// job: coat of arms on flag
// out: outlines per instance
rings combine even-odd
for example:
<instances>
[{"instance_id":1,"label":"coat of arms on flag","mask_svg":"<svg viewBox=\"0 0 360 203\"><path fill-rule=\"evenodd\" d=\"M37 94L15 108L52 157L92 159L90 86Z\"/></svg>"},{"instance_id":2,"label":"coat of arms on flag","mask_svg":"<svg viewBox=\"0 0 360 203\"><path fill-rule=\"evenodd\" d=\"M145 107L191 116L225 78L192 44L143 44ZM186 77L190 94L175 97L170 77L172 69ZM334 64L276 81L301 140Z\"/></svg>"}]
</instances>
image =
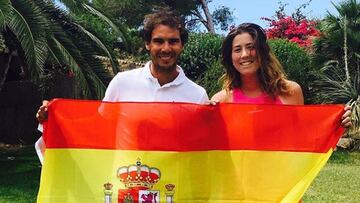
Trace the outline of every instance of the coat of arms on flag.
<instances>
[{"instance_id":1,"label":"coat of arms on flag","mask_svg":"<svg viewBox=\"0 0 360 203\"><path fill-rule=\"evenodd\" d=\"M161 175L160 170L156 168L152 168L146 165L141 164L140 160L138 160L135 165L124 166L118 169L117 175L122 183L124 183L126 189L120 189L118 193L118 203L128 203L132 202L137 203L137 202L142 203L160 203L160 190L152 190L153 186L160 180Z\"/></svg>"},{"instance_id":2,"label":"coat of arms on flag","mask_svg":"<svg viewBox=\"0 0 360 203\"><path fill-rule=\"evenodd\" d=\"M276 202L287 203L298 202L320 170L324 166L344 129L340 126L340 119L343 113L343 105L311 105L307 106L223 104L211 106L182 103L106 103L91 101L55 100L50 104L48 122L44 124L44 138L47 148L41 176L41 182L37 201L57 203L70 202L104 202L135 203L208 202L217 203L224 202L255 203Z\"/></svg>"},{"instance_id":3,"label":"coat of arms on flag","mask_svg":"<svg viewBox=\"0 0 360 203\"><path fill-rule=\"evenodd\" d=\"M154 190L153 188L156 183L160 180L161 176L160 170L156 168L150 167L141 163L140 159L138 159L135 165L123 166L117 170L117 174L119 181L123 183L126 189L118 189L118 203L161 203L159 202L173 203L175 191L174 192L175 184L166 184L165 187L166 190L165 195L165 201L160 201L160 190ZM110 182L104 184L105 203L112 203L113 186Z\"/></svg>"}]
</instances>

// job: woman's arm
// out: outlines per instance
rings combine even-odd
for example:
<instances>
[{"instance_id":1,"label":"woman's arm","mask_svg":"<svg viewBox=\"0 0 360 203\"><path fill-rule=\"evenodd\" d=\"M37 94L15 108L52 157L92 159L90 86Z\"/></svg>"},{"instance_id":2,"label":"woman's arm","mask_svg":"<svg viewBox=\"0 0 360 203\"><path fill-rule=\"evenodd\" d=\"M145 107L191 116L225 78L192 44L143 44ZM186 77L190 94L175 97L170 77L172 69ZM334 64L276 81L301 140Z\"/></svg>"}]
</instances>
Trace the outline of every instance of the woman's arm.
<instances>
[{"instance_id":1,"label":"woman's arm","mask_svg":"<svg viewBox=\"0 0 360 203\"><path fill-rule=\"evenodd\" d=\"M222 90L218 92L212 96L211 101L215 102L219 102L221 103L226 102L230 102L228 101L229 96L226 91L227 90Z\"/></svg>"},{"instance_id":2,"label":"woman's arm","mask_svg":"<svg viewBox=\"0 0 360 203\"><path fill-rule=\"evenodd\" d=\"M283 103L289 105L304 105L304 99L302 90L301 86L297 83L293 81L287 80L288 92L282 95L280 95L280 98Z\"/></svg>"}]
</instances>

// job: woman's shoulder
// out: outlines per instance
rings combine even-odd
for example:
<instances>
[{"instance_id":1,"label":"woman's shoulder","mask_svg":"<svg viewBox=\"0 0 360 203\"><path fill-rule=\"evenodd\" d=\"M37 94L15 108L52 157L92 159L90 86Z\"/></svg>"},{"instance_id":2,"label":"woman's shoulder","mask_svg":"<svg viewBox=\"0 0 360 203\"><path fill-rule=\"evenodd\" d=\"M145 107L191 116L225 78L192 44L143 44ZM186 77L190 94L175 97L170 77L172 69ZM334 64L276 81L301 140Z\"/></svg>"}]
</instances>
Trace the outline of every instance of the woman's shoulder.
<instances>
[{"instance_id":1,"label":"woman's shoulder","mask_svg":"<svg viewBox=\"0 0 360 203\"><path fill-rule=\"evenodd\" d=\"M304 104L304 101L302 89L300 85L297 82L289 80L285 80L285 81L288 91L280 96L284 104L300 105Z\"/></svg>"},{"instance_id":2,"label":"woman's shoulder","mask_svg":"<svg viewBox=\"0 0 360 203\"><path fill-rule=\"evenodd\" d=\"M288 87L289 93L293 94L294 93L302 92L301 86L296 82L294 81L289 80L285 80L286 86Z\"/></svg>"},{"instance_id":3,"label":"woman's shoulder","mask_svg":"<svg viewBox=\"0 0 360 203\"><path fill-rule=\"evenodd\" d=\"M229 93L224 89L223 89L212 96L211 101L219 102L223 103L221 102L229 102L229 98L231 95L231 91L229 96Z\"/></svg>"}]
</instances>

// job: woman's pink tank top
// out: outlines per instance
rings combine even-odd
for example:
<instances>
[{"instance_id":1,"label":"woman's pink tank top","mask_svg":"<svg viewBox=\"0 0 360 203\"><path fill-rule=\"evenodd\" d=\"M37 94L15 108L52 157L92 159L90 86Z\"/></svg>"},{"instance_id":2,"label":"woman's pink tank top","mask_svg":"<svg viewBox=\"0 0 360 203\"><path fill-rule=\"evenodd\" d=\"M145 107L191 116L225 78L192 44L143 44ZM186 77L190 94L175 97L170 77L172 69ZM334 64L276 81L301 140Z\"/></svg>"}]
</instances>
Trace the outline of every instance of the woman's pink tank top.
<instances>
[{"instance_id":1,"label":"woman's pink tank top","mask_svg":"<svg viewBox=\"0 0 360 203\"><path fill-rule=\"evenodd\" d=\"M244 94L239 88L235 88L237 89L233 89L233 103L237 103L256 104L283 104L279 97L278 96L274 99L270 96L264 92L260 95L257 97L249 97L245 95Z\"/></svg>"}]
</instances>

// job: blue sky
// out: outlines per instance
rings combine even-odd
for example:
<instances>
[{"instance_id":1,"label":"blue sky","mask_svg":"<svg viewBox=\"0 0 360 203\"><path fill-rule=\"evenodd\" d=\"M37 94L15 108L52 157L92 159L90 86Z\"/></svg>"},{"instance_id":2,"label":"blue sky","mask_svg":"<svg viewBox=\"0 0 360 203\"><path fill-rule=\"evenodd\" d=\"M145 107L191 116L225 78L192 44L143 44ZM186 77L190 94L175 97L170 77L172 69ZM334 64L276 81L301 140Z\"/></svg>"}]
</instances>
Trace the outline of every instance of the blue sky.
<instances>
[{"instance_id":1,"label":"blue sky","mask_svg":"<svg viewBox=\"0 0 360 203\"><path fill-rule=\"evenodd\" d=\"M277 10L279 6L279 0L214 0L209 4L210 12L221 6L226 6L230 8L233 12L235 19L234 25L235 24L237 25L244 22L250 22L258 24L264 28L268 26L267 22L261 19L261 17L271 17L275 15L275 10ZM305 15L311 18L315 18L320 19L324 17L328 11L333 14L337 15L337 12L331 2L338 4L343 0L312 0L312 2L303 10ZM308 0L280 0L284 3L288 4L285 8L285 12L289 15L298 7ZM59 5L58 0L54 1ZM222 33L219 29L217 33Z\"/></svg>"},{"instance_id":2,"label":"blue sky","mask_svg":"<svg viewBox=\"0 0 360 203\"><path fill-rule=\"evenodd\" d=\"M213 9L222 5L228 7L232 10L235 17L235 24L239 24L245 22L250 22L258 24L266 29L267 25L266 21L259 19L262 17L270 17L274 16L275 12L278 8L278 0L213 0L213 2L209 4L210 10L213 11ZM338 4L341 0L312 0L309 6L308 6L303 10L305 15L311 18L323 18L326 14L327 10L328 11L333 14L337 14L336 10L331 2ZM286 13L289 15L300 5L307 1L304 0L282 0L283 3L289 3L285 8Z\"/></svg>"}]
</instances>

